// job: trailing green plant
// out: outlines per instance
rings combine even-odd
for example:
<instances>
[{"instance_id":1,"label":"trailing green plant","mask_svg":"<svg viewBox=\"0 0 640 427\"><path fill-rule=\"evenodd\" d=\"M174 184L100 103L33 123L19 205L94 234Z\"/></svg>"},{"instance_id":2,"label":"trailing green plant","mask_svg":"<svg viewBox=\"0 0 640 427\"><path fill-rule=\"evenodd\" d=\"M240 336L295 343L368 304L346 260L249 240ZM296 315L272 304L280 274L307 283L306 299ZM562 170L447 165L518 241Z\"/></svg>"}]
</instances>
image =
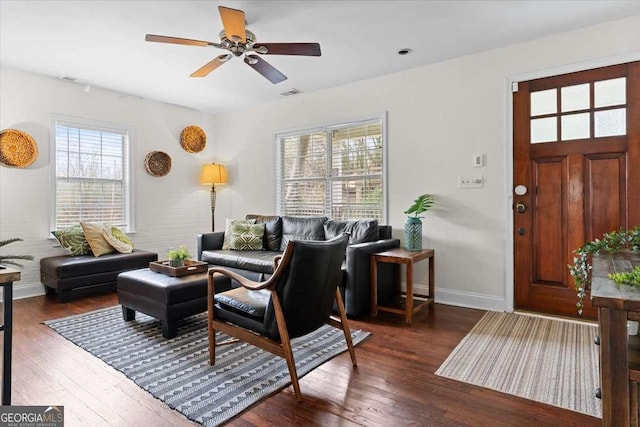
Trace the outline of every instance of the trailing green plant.
<instances>
[{"instance_id":1,"label":"trailing green plant","mask_svg":"<svg viewBox=\"0 0 640 427\"><path fill-rule=\"evenodd\" d=\"M178 248L173 250L169 250L168 252L168 256L170 260L181 260L183 261L191 257L191 256L186 246L183 245Z\"/></svg>"},{"instance_id":2,"label":"trailing green plant","mask_svg":"<svg viewBox=\"0 0 640 427\"><path fill-rule=\"evenodd\" d=\"M20 267L24 267L20 263L13 261L18 259L21 260L32 260L35 258L30 255L0 255L0 264L9 264L14 265ZM20 238L11 238L9 239L0 241L0 247L19 241L24 241Z\"/></svg>"},{"instance_id":3,"label":"trailing green plant","mask_svg":"<svg viewBox=\"0 0 640 427\"><path fill-rule=\"evenodd\" d=\"M612 280L617 284L631 286L636 288L640 288L640 265L637 266L629 272L621 273L611 273L607 276Z\"/></svg>"},{"instance_id":4,"label":"trailing green plant","mask_svg":"<svg viewBox=\"0 0 640 427\"><path fill-rule=\"evenodd\" d=\"M429 194L423 194L418 197L414 202L404 213L408 215L412 215L417 218L421 214L428 211L432 208L434 203L433 196Z\"/></svg>"},{"instance_id":5,"label":"trailing green plant","mask_svg":"<svg viewBox=\"0 0 640 427\"><path fill-rule=\"evenodd\" d=\"M590 287L591 281L591 271L592 267L591 262L592 256L602 252L613 253L622 249L629 248L634 251L640 252L640 225L628 230L622 228L618 231L613 231L609 233L604 233L602 238L588 242L583 246L574 251L576 255L573 260L573 264L568 266L570 274L573 278L578 300L576 304L579 315L582 315L586 293Z\"/></svg>"}]
</instances>

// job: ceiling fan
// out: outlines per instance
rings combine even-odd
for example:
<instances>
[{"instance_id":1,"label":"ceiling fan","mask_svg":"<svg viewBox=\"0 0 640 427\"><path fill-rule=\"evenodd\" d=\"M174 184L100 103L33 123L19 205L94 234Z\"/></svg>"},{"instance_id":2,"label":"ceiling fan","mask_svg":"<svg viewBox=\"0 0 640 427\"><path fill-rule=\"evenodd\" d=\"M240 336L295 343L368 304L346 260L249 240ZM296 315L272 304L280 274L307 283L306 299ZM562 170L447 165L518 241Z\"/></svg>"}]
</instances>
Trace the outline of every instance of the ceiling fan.
<instances>
[{"instance_id":1,"label":"ceiling fan","mask_svg":"<svg viewBox=\"0 0 640 427\"><path fill-rule=\"evenodd\" d=\"M229 51L229 53L220 55L191 74L191 77L204 77L235 56L244 56L243 61L274 84L288 79L285 75L255 53L262 55L288 55L321 56L320 43L258 43L254 34L245 27L245 16L244 11L220 6L218 7L224 28L219 35L220 43L167 36L146 34L145 41L206 47L213 47Z\"/></svg>"}]
</instances>

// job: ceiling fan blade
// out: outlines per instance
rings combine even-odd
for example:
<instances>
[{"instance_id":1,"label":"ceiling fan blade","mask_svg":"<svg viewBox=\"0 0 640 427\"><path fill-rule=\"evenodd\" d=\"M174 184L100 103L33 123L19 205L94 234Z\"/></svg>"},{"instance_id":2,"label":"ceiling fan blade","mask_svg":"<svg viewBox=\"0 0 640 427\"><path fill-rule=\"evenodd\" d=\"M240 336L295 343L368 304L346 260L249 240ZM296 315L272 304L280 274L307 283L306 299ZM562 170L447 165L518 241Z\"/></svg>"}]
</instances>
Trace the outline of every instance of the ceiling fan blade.
<instances>
[{"instance_id":1,"label":"ceiling fan blade","mask_svg":"<svg viewBox=\"0 0 640 427\"><path fill-rule=\"evenodd\" d=\"M232 57L228 54L224 54L217 57L211 61L200 68L190 75L192 77L204 77L213 71L226 62Z\"/></svg>"},{"instance_id":2,"label":"ceiling fan blade","mask_svg":"<svg viewBox=\"0 0 640 427\"><path fill-rule=\"evenodd\" d=\"M184 45L201 46L206 47L208 46L221 47L221 45L212 42L197 40L176 37L166 36L159 35L147 34L144 40L151 42L156 42L176 44Z\"/></svg>"},{"instance_id":3,"label":"ceiling fan blade","mask_svg":"<svg viewBox=\"0 0 640 427\"><path fill-rule=\"evenodd\" d=\"M321 52L319 43L256 43L253 48L257 53L277 55L293 55L316 56L321 56ZM267 49L266 53L261 52L263 46Z\"/></svg>"},{"instance_id":4,"label":"ceiling fan blade","mask_svg":"<svg viewBox=\"0 0 640 427\"><path fill-rule=\"evenodd\" d=\"M244 62L246 63L274 84L280 83L288 78L287 77L263 59L256 55L245 55Z\"/></svg>"},{"instance_id":5,"label":"ceiling fan blade","mask_svg":"<svg viewBox=\"0 0 640 427\"><path fill-rule=\"evenodd\" d=\"M224 28L225 33L228 39L234 41L234 35L243 43L246 43L245 15L243 11L222 6L219 6L219 11Z\"/></svg>"}]
</instances>

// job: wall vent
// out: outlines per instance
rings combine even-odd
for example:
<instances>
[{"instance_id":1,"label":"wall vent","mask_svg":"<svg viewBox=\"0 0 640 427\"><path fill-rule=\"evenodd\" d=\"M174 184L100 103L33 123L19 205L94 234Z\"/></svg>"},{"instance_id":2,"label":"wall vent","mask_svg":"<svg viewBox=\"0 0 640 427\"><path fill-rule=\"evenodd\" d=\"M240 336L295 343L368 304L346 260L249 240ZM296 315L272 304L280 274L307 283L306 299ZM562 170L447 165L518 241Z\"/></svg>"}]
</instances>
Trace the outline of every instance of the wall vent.
<instances>
[{"instance_id":1,"label":"wall vent","mask_svg":"<svg viewBox=\"0 0 640 427\"><path fill-rule=\"evenodd\" d=\"M296 95L302 93L304 93L300 90L295 88L293 88L281 93L282 96L287 96Z\"/></svg>"}]
</instances>

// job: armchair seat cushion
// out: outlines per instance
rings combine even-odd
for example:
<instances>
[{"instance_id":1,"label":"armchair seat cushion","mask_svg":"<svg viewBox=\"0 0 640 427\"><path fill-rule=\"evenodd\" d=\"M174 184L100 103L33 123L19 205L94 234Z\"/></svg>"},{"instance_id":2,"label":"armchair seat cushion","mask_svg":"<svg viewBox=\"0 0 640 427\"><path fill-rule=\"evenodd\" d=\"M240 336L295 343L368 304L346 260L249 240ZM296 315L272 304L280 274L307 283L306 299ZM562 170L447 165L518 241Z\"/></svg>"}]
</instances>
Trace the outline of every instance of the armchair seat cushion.
<instances>
[{"instance_id":1,"label":"armchair seat cushion","mask_svg":"<svg viewBox=\"0 0 640 427\"><path fill-rule=\"evenodd\" d=\"M265 312L270 300L270 292L266 290L259 290L253 291L241 287L221 293L215 295L215 301L222 308L243 313L257 319L261 320L264 318Z\"/></svg>"},{"instance_id":2,"label":"armchair seat cushion","mask_svg":"<svg viewBox=\"0 0 640 427\"><path fill-rule=\"evenodd\" d=\"M274 270L273 259L282 253L278 251L245 251L223 250L215 250L211 251L202 251L201 260L210 264L219 266L230 267L263 273L271 274Z\"/></svg>"}]
</instances>

